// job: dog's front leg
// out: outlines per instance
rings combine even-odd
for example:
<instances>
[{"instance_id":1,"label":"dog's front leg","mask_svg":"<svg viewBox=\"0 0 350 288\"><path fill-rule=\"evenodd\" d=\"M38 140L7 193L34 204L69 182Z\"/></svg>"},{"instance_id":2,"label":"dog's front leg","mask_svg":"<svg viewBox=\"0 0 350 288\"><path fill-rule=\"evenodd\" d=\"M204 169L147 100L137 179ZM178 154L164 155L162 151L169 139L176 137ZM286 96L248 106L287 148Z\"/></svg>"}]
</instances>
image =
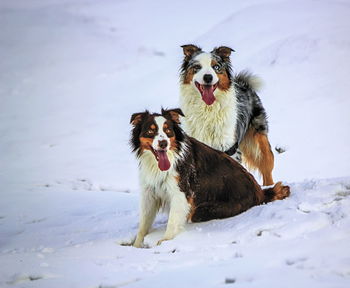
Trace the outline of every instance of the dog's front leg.
<instances>
[{"instance_id":1,"label":"dog's front leg","mask_svg":"<svg viewBox=\"0 0 350 288\"><path fill-rule=\"evenodd\" d=\"M186 222L188 214L190 210L190 206L186 198L184 193L180 191L176 191L171 198L169 216L167 227L163 239L158 241L157 245L160 245L164 241L173 239L177 234L181 232Z\"/></svg>"},{"instance_id":2,"label":"dog's front leg","mask_svg":"<svg viewBox=\"0 0 350 288\"><path fill-rule=\"evenodd\" d=\"M140 220L138 232L135 240L133 244L133 246L138 248L142 247L143 241L145 236L147 235L150 228L154 221L157 212L159 207L158 202L154 195L152 190L150 189L145 189L142 193L140 211Z\"/></svg>"}]
</instances>

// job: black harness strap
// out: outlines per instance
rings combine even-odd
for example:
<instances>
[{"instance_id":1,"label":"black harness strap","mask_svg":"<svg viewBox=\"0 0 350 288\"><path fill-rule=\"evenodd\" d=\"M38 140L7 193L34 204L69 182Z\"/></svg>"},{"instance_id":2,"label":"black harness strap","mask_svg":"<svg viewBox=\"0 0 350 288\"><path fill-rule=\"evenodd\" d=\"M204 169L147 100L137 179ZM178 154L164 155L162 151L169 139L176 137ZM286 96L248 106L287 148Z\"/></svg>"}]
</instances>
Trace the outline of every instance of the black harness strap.
<instances>
[{"instance_id":1,"label":"black harness strap","mask_svg":"<svg viewBox=\"0 0 350 288\"><path fill-rule=\"evenodd\" d=\"M238 148L238 142L236 142L233 146L224 152L225 153L230 156L234 155L236 152Z\"/></svg>"}]
</instances>

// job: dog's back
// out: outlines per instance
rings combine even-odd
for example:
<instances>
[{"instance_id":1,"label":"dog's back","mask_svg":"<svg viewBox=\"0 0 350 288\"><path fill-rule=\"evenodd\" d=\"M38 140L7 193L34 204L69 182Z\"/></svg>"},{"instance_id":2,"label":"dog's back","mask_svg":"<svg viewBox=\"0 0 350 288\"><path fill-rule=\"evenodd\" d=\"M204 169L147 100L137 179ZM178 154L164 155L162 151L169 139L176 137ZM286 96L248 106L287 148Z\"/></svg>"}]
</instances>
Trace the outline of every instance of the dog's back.
<instances>
[{"instance_id":1,"label":"dog's back","mask_svg":"<svg viewBox=\"0 0 350 288\"><path fill-rule=\"evenodd\" d=\"M214 149L202 143L191 137L188 137L190 145L187 157L185 156L182 163L178 162L178 168L180 172L181 170L179 184L183 191L186 191L187 197L192 205L192 209L190 218L192 222L196 222L231 217L241 213L254 206L264 203L279 199L280 200L288 196L290 192L288 186L284 186L279 182L274 187L263 190L251 174L241 165L224 153ZM182 174L187 176L182 178Z\"/></svg>"}]
</instances>

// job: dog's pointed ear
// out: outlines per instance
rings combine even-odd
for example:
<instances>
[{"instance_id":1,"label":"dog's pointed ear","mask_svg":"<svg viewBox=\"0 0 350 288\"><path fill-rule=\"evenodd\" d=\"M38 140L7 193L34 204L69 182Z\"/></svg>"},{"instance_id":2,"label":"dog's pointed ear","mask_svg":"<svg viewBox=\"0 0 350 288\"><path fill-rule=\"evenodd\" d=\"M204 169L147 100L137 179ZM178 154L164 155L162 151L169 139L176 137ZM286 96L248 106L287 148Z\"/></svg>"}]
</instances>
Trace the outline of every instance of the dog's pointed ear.
<instances>
[{"instance_id":1,"label":"dog's pointed ear","mask_svg":"<svg viewBox=\"0 0 350 288\"><path fill-rule=\"evenodd\" d=\"M199 51L201 51L203 50L199 47L195 45L191 44L186 44L188 45L182 45L181 47L183 48L183 52L185 56L185 57L190 58L191 58L193 54Z\"/></svg>"},{"instance_id":2,"label":"dog's pointed ear","mask_svg":"<svg viewBox=\"0 0 350 288\"><path fill-rule=\"evenodd\" d=\"M235 50L229 47L223 46L219 46L221 47L214 48L213 51L210 52L219 56L225 60L229 59L231 52L235 52Z\"/></svg>"},{"instance_id":3,"label":"dog's pointed ear","mask_svg":"<svg viewBox=\"0 0 350 288\"><path fill-rule=\"evenodd\" d=\"M146 110L145 112L136 113L132 114L130 121L130 125L131 124L134 126L138 125L145 117L145 116L149 115L149 111Z\"/></svg>"},{"instance_id":4,"label":"dog's pointed ear","mask_svg":"<svg viewBox=\"0 0 350 288\"><path fill-rule=\"evenodd\" d=\"M181 109L178 109L180 108L166 110L162 108L162 114L163 116L168 117L176 123L179 124L181 123L180 118L180 116L184 116L184 115Z\"/></svg>"}]
</instances>

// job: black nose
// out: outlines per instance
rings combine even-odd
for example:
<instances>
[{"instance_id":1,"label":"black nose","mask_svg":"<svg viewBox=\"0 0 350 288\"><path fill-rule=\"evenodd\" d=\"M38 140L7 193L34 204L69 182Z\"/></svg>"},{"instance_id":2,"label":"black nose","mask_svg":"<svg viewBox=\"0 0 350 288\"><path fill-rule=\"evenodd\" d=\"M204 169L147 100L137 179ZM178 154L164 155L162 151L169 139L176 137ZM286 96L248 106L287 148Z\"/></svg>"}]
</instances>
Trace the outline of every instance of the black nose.
<instances>
[{"instance_id":1,"label":"black nose","mask_svg":"<svg viewBox=\"0 0 350 288\"><path fill-rule=\"evenodd\" d=\"M210 74L205 74L203 77L204 82L208 84L212 82L213 78L214 77Z\"/></svg>"},{"instance_id":2,"label":"black nose","mask_svg":"<svg viewBox=\"0 0 350 288\"><path fill-rule=\"evenodd\" d=\"M166 148L168 144L166 140L163 140L159 141L159 146L161 149L165 149Z\"/></svg>"}]
</instances>

